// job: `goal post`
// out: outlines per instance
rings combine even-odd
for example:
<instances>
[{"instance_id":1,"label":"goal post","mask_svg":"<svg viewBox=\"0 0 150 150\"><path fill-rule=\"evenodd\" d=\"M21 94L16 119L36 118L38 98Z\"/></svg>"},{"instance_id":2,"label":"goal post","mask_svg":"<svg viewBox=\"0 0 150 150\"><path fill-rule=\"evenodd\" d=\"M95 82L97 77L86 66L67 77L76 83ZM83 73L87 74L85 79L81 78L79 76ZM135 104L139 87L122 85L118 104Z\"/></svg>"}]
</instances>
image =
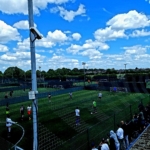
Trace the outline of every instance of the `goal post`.
<instances>
[{"instance_id":1,"label":"goal post","mask_svg":"<svg viewBox=\"0 0 150 150\"><path fill-rule=\"evenodd\" d=\"M128 91L126 87L110 87L110 92L123 92L127 93Z\"/></svg>"}]
</instances>

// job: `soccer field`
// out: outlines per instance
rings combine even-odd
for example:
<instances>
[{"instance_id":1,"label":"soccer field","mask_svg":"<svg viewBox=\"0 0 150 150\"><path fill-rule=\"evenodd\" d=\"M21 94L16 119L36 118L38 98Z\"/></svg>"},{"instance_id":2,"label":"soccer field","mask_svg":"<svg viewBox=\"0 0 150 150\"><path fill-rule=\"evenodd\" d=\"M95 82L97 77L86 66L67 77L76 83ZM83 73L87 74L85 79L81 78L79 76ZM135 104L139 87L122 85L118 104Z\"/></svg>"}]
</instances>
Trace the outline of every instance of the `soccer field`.
<instances>
[{"instance_id":1,"label":"soccer field","mask_svg":"<svg viewBox=\"0 0 150 150\"><path fill-rule=\"evenodd\" d=\"M142 100L145 105L149 102L149 98L147 94L137 93L112 93L105 91L102 92L103 96L101 100L98 99L98 91L91 90L82 90L77 92L73 92L73 99L69 99L69 94L65 94L51 97L51 102L49 102L47 97L42 99L38 99L38 111L39 133L39 141L40 145L39 145L41 149L46 149L44 145L49 148L54 149L61 145L58 149L77 149L81 146L80 150L84 149L88 145L87 142L89 139L89 142L94 141L98 144L103 136L107 136L106 135L111 129L115 129L116 124L120 122L120 120L130 120L133 113L137 112L137 108L140 101ZM30 122L27 118L27 114L26 112L24 121L20 121L20 117L19 108L23 104L26 108L28 104L31 104L31 100L27 102L10 105L10 113L12 120L16 121L24 127L25 131L25 135L23 139L20 143L19 146L27 150L32 149L32 141L33 143L32 134L32 119ZM12 130L12 137L8 140L13 143L17 142L21 136L21 130L17 126L13 125ZM74 109L78 106L81 112L81 125L76 127L75 123L75 114ZM6 131L5 124L0 124L0 136L7 139L6 135ZM92 101L96 99L97 105L97 113L92 115L91 116L92 106ZM5 121L5 107L0 107L1 114L0 115L0 120ZM87 141L87 137L89 138ZM62 145L62 143L66 143Z\"/></svg>"}]
</instances>

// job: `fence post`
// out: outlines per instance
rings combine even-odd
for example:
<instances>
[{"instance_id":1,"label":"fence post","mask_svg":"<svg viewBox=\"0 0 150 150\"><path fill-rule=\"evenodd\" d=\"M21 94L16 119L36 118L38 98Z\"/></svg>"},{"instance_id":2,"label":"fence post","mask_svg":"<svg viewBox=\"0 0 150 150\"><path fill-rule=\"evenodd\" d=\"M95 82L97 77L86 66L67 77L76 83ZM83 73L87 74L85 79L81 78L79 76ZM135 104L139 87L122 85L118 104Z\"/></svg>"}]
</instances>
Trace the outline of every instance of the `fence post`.
<instances>
[{"instance_id":1,"label":"fence post","mask_svg":"<svg viewBox=\"0 0 150 150\"><path fill-rule=\"evenodd\" d=\"M130 105L130 116L132 120L132 105Z\"/></svg>"},{"instance_id":2,"label":"fence post","mask_svg":"<svg viewBox=\"0 0 150 150\"><path fill-rule=\"evenodd\" d=\"M116 122L116 118L115 117L116 117L114 112L114 131L115 131Z\"/></svg>"},{"instance_id":3,"label":"fence post","mask_svg":"<svg viewBox=\"0 0 150 150\"><path fill-rule=\"evenodd\" d=\"M88 146L87 144L88 147L88 150L90 150L90 145L89 132L89 128L87 128L87 138L88 144L87 142Z\"/></svg>"}]
</instances>

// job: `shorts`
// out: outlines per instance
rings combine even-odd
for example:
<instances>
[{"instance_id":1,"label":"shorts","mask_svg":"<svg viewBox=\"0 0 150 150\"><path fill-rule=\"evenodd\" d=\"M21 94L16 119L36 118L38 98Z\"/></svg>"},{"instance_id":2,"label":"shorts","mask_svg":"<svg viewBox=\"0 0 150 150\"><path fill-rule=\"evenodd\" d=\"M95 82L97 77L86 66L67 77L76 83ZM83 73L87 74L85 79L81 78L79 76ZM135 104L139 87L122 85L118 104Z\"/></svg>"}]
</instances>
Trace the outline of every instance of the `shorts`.
<instances>
[{"instance_id":1,"label":"shorts","mask_svg":"<svg viewBox=\"0 0 150 150\"><path fill-rule=\"evenodd\" d=\"M31 111L27 111L27 114L30 115L31 115Z\"/></svg>"},{"instance_id":2,"label":"shorts","mask_svg":"<svg viewBox=\"0 0 150 150\"><path fill-rule=\"evenodd\" d=\"M21 111L21 115L24 115L24 111Z\"/></svg>"}]
</instances>

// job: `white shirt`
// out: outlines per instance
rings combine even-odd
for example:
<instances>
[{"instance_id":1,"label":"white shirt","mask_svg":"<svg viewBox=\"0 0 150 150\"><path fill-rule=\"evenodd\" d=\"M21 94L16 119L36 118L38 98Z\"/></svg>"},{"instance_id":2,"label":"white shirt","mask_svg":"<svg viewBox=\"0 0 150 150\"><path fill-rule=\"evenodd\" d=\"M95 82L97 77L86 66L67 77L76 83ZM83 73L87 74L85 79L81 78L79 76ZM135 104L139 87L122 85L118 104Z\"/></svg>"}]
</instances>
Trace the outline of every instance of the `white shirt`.
<instances>
[{"instance_id":1,"label":"white shirt","mask_svg":"<svg viewBox=\"0 0 150 150\"><path fill-rule=\"evenodd\" d=\"M76 116L80 116L80 110L79 109L75 109L75 114Z\"/></svg>"},{"instance_id":2,"label":"white shirt","mask_svg":"<svg viewBox=\"0 0 150 150\"><path fill-rule=\"evenodd\" d=\"M10 118L6 118L6 127L10 127L12 124L13 122L15 125L15 121L14 123Z\"/></svg>"},{"instance_id":3,"label":"white shirt","mask_svg":"<svg viewBox=\"0 0 150 150\"><path fill-rule=\"evenodd\" d=\"M124 137L124 132L122 128L118 128L117 133L116 132L118 139L123 139Z\"/></svg>"},{"instance_id":4,"label":"white shirt","mask_svg":"<svg viewBox=\"0 0 150 150\"><path fill-rule=\"evenodd\" d=\"M109 150L109 148L107 144L105 142L103 145L102 143L101 150Z\"/></svg>"},{"instance_id":5,"label":"white shirt","mask_svg":"<svg viewBox=\"0 0 150 150\"><path fill-rule=\"evenodd\" d=\"M27 109L27 111L31 111L31 106L28 106Z\"/></svg>"},{"instance_id":6,"label":"white shirt","mask_svg":"<svg viewBox=\"0 0 150 150\"><path fill-rule=\"evenodd\" d=\"M92 150L99 150L96 148L92 148Z\"/></svg>"},{"instance_id":7,"label":"white shirt","mask_svg":"<svg viewBox=\"0 0 150 150\"><path fill-rule=\"evenodd\" d=\"M102 97L102 93L99 93L98 96L101 97Z\"/></svg>"}]
</instances>

